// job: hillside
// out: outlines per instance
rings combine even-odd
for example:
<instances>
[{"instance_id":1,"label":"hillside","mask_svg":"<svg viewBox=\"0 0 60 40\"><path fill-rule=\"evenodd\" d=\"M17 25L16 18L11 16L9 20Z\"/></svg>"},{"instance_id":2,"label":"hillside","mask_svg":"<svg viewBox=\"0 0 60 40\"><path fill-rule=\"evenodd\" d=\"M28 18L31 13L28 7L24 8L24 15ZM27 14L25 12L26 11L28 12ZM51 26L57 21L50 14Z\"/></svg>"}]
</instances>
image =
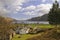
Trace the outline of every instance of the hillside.
<instances>
[{"instance_id":1,"label":"hillside","mask_svg":"<svg viewBox=\"0 0 60 40\"><path fill-rule=\"evenodd\" d=\"M46 14L42 16L36 17L29 19L27 20L30 21L47 21L48 17L48 14Z\"/></svg>"},{"instance_id":2,"label":"hillside","mask_svg":"<svg viewBox=\"0 0 60 40\"><path fill-rule=\"evenodd\" d=\"M0 23L3 22L1 23L7 22L11 22L15 20L15 19L8 17L4 17L0 16Z\"/></svg>"}]
</instances>

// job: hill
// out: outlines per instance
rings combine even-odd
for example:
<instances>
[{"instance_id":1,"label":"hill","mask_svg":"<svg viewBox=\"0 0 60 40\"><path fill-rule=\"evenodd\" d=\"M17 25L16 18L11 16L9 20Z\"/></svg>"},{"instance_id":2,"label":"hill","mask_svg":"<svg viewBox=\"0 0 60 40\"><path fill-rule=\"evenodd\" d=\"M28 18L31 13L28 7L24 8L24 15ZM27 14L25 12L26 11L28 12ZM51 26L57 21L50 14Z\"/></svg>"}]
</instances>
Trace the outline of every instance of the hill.
<instances>
[{"instance_id":1,"label":"hill","mask_svg":"<svg viewBox=\"0 0 60 40\"><path fill-rule=\"evenodd\" d=\"M6 22L7 23L14 21L15 19L8 17L4 17L0 16L0 24L1 22L4 23Z\"/></svg>"},{"instance_id":2,"label":"hill","mask_svg":"<svg viewBox=\"0 0 60 40\"><path fill-rule=\"evenodd\" d=\"M48 14L45 14L45 15L37 17L35 17L27 20L30 21L48 21Z\"/></svg>"}]
</instances>

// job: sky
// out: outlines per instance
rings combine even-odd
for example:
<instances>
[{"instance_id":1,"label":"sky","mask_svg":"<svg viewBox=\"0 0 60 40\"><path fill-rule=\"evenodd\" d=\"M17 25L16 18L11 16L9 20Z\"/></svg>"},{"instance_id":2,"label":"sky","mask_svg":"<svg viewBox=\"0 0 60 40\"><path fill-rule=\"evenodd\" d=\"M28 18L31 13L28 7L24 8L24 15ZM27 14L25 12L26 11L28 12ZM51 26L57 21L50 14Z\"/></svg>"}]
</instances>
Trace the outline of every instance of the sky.
<instances>
[{"instance_id":1,"label":"sky","mask_svg":"<svg viewBox=\"0 0 60 40\"><path fill-rule=\"evenodd\" d=\"M54 0L0 0L0 16L9 17L13 18L17 20L24 20L29 19L33 17L36 17L41 16L45 14L49 14L48 13L52 7L52 5L54 2ZM60 4L60 0L56 0L59 2Z\"/></svg>"}]
</instances>

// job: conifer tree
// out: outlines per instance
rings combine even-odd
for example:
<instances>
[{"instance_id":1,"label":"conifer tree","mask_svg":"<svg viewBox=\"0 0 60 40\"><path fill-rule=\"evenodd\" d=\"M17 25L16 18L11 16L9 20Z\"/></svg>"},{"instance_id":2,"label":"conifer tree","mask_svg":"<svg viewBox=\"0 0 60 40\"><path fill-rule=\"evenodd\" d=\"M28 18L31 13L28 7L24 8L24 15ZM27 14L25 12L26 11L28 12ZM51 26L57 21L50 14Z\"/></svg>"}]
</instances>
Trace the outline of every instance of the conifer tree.
<instances>
[{"instance_id":1,"label":"conifer tree","mask_svg":"<svg viewBox=\"0 0 60 40\"><path fill-rule=\"evenodd\" d=\"M59 25L60 23L60 13L59 2L58 4L57 0L55 0L55 4L54 2L52 8L51 8L49 13L48 16L48 20L50 24L55 25Z\"/></svg>"}]
</instances>

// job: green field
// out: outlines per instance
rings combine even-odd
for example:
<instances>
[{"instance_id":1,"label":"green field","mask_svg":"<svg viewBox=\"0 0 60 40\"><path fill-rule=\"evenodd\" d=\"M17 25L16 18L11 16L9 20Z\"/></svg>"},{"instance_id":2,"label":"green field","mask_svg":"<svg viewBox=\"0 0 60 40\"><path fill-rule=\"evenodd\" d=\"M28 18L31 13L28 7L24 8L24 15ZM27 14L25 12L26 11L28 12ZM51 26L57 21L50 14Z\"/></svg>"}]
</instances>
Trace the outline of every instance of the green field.
<instances>
[{"instance_id":1,"label":"green field","mask_svg":"<svg viewBox=\"0 0 60 40\"><path fill-rule=\"evenodd\" d=\"M48 24L17 24L16 27L17 25L21 27L22 26L31 26L32 28L36 27L45 28L52 28L52 25Z\"/></svg>"},{"instance_id":2,"label":"green field","mask_svg":"<svg viewBox=\"0 0 60 40\"><path fill-rule=\"evenodd\" d=\"M37 34L36 34L30 35L32 34L27 34L21 35L16 34L13 38L12 40L26 40L28 38L35 36L39 35ZM34 28L34 27L38 26L36 27L45 28L52 28L54 27L48 24L26 24L27 27L29 25ZM22 26L21 24L20 26ZM20 39L19 37L20 36Z\"/></svg>"},{"instance_id":3,"label":"green field","mask_svg":"<svg viewBox=\"0 0 60 40\"><path fill-rule=\"evenodd\" d=\"M30 34L23 34L25 35L15 35L15 37L11 40L26 40L28 38L34 36ZM18 37L20 36L20 38Z\"/></svg>"}]
</instances>

